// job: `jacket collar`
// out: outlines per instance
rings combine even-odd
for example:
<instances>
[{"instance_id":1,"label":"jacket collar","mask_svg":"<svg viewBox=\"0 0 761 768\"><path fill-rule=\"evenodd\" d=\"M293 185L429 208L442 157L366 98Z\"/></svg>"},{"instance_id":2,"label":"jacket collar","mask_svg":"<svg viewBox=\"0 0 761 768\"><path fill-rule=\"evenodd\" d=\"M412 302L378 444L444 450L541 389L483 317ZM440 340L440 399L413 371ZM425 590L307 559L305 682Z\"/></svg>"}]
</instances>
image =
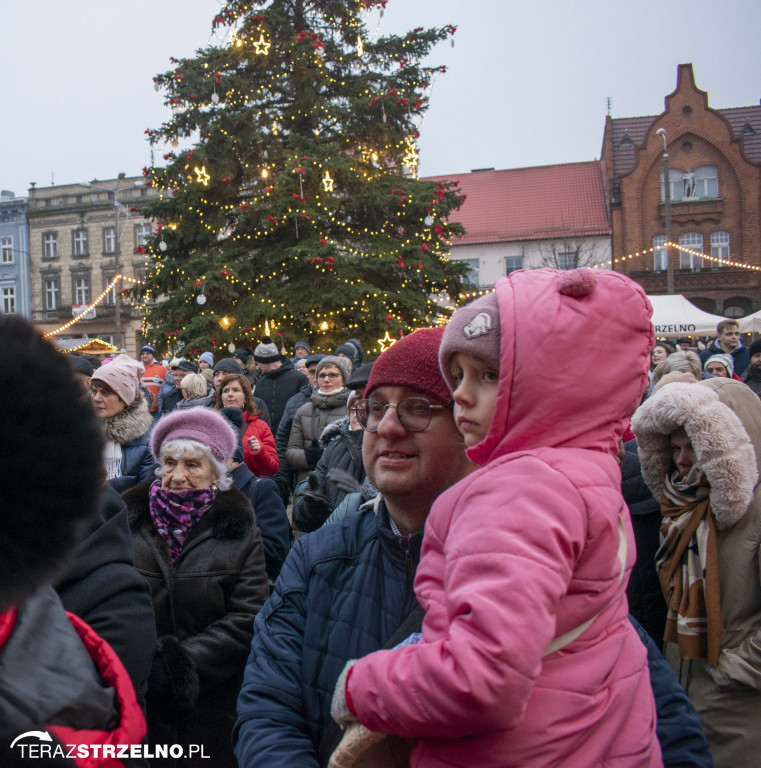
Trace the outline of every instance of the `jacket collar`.
<instances>
[{"instance_id":1,"label":"jacket collar","mask_svg":"<svg viewBox=\"0 0 761 768\"><path fill-rule=\"evenodd\" d=\"M104 425L106 437L121 445L142 437L153 426L153 420L142 393L140 393L134 402L119 413L105 421Z\"/></svg>"}]
</instances>

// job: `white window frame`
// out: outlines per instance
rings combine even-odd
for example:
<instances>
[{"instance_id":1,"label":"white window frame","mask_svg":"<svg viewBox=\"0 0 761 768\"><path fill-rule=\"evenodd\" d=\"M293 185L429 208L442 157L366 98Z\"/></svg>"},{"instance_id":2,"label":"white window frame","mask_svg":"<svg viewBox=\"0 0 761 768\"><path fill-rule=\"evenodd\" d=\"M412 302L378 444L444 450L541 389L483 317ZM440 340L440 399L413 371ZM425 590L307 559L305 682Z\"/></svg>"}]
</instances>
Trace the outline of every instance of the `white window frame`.
<instances>
[{"instance_id":1,"label":"white window frame","mask_svg":"<svg viewBox=\"0 0 761 768\"><path fill-rule=\"evenodd\" d=\"M74 278L73 282L74 288L74 305L87 305L89 302L89 295L90 289L88 277L83 275Z\"/></svg>"},{"instance_id":2,"label":"white window frame","mask_svg":"<svg viewBox=\"0 0 761 768\"><path fill-rule=\"evenodd\" d=\"M505 258L505 275L509 275L513 272L523 268L524 262L524 256L510 256Z\"/></svg>"},{"instance_id":3,"label":"white window frame","mask_svg":"<svg viewBox=\"0 0 761 768\"><path fill-rule=\"evenodd\" d=\"M679 169L670 168L669 173L671 202L681 202L683 198L684 186L684 173ZM664 174L660 173L661 197L661 202L665 202Z\"/></svg>"},{"instance_id":4,"label":"white window frame","mask_svg":"<svg viewBox=\"0 0 761 768\"><path fill-rule=\"evenodd\" d=\"M116 254L116 228L113 226L108 226L103 228L103 253L108 254Z\"/></svg>"},{"instance_id":5,"label":"white window frame","mask_svg":"<svg viewBox=\"0 0 761 768\"><path fill-rule=\"evenodd\" d=\"M668 268L667 257L668 253L666 248L667 236L665 235L656 235L653 240L653 255L654 271L666 271Z\"/></svg>"},{"instance_id":6,"label":"white window frame","mask_svg":"<svg viewBox=\"0 0 761 768\"><path fill-rule=\"evenodd\" d=\"M45 259L52 260L58 258L57 241L57 233L50 232L42 234L43 244L43 255Z\"/></svg>"},{"instance_id":7,"label":"white window frame","mask_svg":"<svg viewBox=\"0 0 761 768\"><path fill-rule=\"evenodd\" d=\"M143 223L135 224L135 245L138 246L145 247L148 239L152 233L151 225L148 221Z\"/></svg>"},{"instance_id":8,"label":"white window frame","mask_svg":"<svg viewBox=\"0 0 761 768\"><path fill-rule=\"evenodd\" d=\"M473 287L480 285L480 261L477 257L472 259L460 259L459 261L464 264L468 265L471 269L469 273L463 279L463 284Z\"/></svg>"},{"instance_id":9,"label":"white window frame","mask_svg":"<svg viewBox=\"0 0 761 768\"><path fill-rule=\"evenodd\" d=\"M0 250L1 254L0 259L3 263L14 263L13 235L7 235L0 237Z\"/></svg>"},{"instance_id":10,"label":"white window frame","mask_svg":"<svg viewBox=\"0 0 761 768\"><path fill-rule=\"evenodd\" d=\"M3 314L16 314L16 297L15 286L2 286L2 310Z\"/></svg>"},{"instance_id":11,"label":"white window frame","mask_svg":"<svg viewBox=\"0 0 761 768\"><path fill-rule=\"evenodd\" d=\"M694 232L689 232L681 235L679 239L679 245L686 248L703 253L703 238L702 234ZM680 251L680 269L688 269L694 271L702 269L704 265L704 260L700 257Z\"/></svg>"},{"instance_id":12,"label":"white window frame","mask_svg":"<svg viewBox=\"0 0 761 768\"><path fill-rule=\"evenodd\" d=\"M724 231L717 231L712 233L710 238L711 242L711 253L712 257L728 261L731 253L730 244L730 237L728 232ZM724 265L713 261L712 268L718 268Z\"/></svg>"},{"instance_id":13,"label":"white window frame","mask_svg":"<svg viewBox=\"0 0 761 768\"><path fill-rule=\"evenodd\" d=\"M45 305L46 310L56 310L59 308L60 288L60 279L56 276L49 276L44 279Z\"/></svg>"},{"instance_id":14,"label":"white window frame","mask_svg":"<svg viewBox=\"0 0 761 768\"><path fill-rule=\"evenodd\" d=\"M710 166L702 166L694 170L695 182L695 192L694 197L701 199L707 198L711 199L719 197L718 184L718 171L716 167Z\"/></svg>"},{"instance_id":15,"label":"white window frame","mask_svg":"<svg viewBox=\"0 0 761 768\"><path fill-rule=\"evenodd\" d=\"M80 228L73 231L73 256L84 256L88 255L88 230Z\"/></svg>"}]
</instances>

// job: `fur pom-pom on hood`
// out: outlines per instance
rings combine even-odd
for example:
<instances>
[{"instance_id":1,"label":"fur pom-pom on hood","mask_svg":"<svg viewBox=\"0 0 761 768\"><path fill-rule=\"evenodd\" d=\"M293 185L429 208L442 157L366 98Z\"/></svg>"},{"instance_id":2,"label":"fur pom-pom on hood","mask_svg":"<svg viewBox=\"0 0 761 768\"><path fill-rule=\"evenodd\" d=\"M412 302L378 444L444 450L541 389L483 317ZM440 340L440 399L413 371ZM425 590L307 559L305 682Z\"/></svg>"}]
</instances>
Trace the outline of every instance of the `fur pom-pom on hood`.
<instances>
[{"instance_id":1,"label":"fur pom-pom on hood","mask_svg":"<svg viewBox=\"0 0 761 768\"><path fill-rule=\"evenodd\" d=\"M666 476L672 465L670 436L682 427L690 439L698 462L710 485L710 501L718 529L723 530L732 527L741 519L753 499L758 477L756 450L740 415L748 404L756 422L761 425L761 402L745 385L727 379L717 386L712 382L669 383L649 398L634 414L631 427L637 438L643 477L656 499L662 497ZM752 402L745 403L746 394L745 389L758 406L756 414Z\"/></svg>"}]
</instances>

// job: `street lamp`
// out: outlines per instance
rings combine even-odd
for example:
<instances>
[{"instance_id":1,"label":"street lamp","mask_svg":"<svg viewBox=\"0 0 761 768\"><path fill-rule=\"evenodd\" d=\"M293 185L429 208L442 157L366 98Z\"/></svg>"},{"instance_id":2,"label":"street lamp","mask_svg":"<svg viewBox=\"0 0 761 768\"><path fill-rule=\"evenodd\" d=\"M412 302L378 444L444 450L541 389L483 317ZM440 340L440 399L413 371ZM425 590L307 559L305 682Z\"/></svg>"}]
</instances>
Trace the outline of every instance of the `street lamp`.
<instances>
[{"instance_id":1,"label":"street lamp","mask_svg":"<svg viewBox=\"0 0 761 768\"><path fill-rule=\"evenodd\" d=\"M669 157L667 149L666 129L660 128L656 131L656 135L662 136L664 147L663 155L664 179L664 198L666 221L666 246L667 286L667 294L671 295L675 293L674 278L674 273L669 251L669 244L671 240L671 201L670 184Z\"/></svg>"},{"instance_id":2,"label":"street lamp","mask_svg":"<svg viewBox=\"0 0 761 768\"><path fill-rule=\"evenodd\" d=\"M119 225L119 216L120 204L118 199L118 195L121 190L134 187L143 187L145 182L137 181L130 185L121 186L121 182L125 177L125 173L119 173L116 187L112 188L98 185L88 182L79 183L79 186L106 192L113 194L114 198L115 226L115 251L114 258L115 276L120 274L121 235ZM121 280L114 287L115 331L117 346L121 349L124 345L122 344L120 296Z\"/></svg>"}]
</instances>

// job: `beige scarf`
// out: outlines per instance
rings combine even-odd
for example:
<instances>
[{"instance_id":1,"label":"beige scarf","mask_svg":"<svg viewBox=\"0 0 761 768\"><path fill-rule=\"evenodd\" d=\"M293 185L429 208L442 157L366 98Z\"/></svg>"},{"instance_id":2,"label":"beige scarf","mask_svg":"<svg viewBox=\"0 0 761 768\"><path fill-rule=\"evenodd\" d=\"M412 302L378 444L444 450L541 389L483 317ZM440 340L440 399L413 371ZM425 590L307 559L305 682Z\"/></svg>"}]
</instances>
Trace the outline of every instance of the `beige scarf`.
<instances>
[{"instance_id":1,"label":"beige scarf","mask_svg":"<svg viewBox=\"0 0 761 768\"><path fill-rule=\"evenodd\" d=\"M707 659L710 664L717 665L722 629L716 532L714 516L710 506L710 489L702 472L696 465L683 480L675 473L667 477L661 507L663 518L661 529L663 542L656 556L656 565L668 610L664 641L678 643L681 657L685 659Z\"/></svg>"}]
</instances>

